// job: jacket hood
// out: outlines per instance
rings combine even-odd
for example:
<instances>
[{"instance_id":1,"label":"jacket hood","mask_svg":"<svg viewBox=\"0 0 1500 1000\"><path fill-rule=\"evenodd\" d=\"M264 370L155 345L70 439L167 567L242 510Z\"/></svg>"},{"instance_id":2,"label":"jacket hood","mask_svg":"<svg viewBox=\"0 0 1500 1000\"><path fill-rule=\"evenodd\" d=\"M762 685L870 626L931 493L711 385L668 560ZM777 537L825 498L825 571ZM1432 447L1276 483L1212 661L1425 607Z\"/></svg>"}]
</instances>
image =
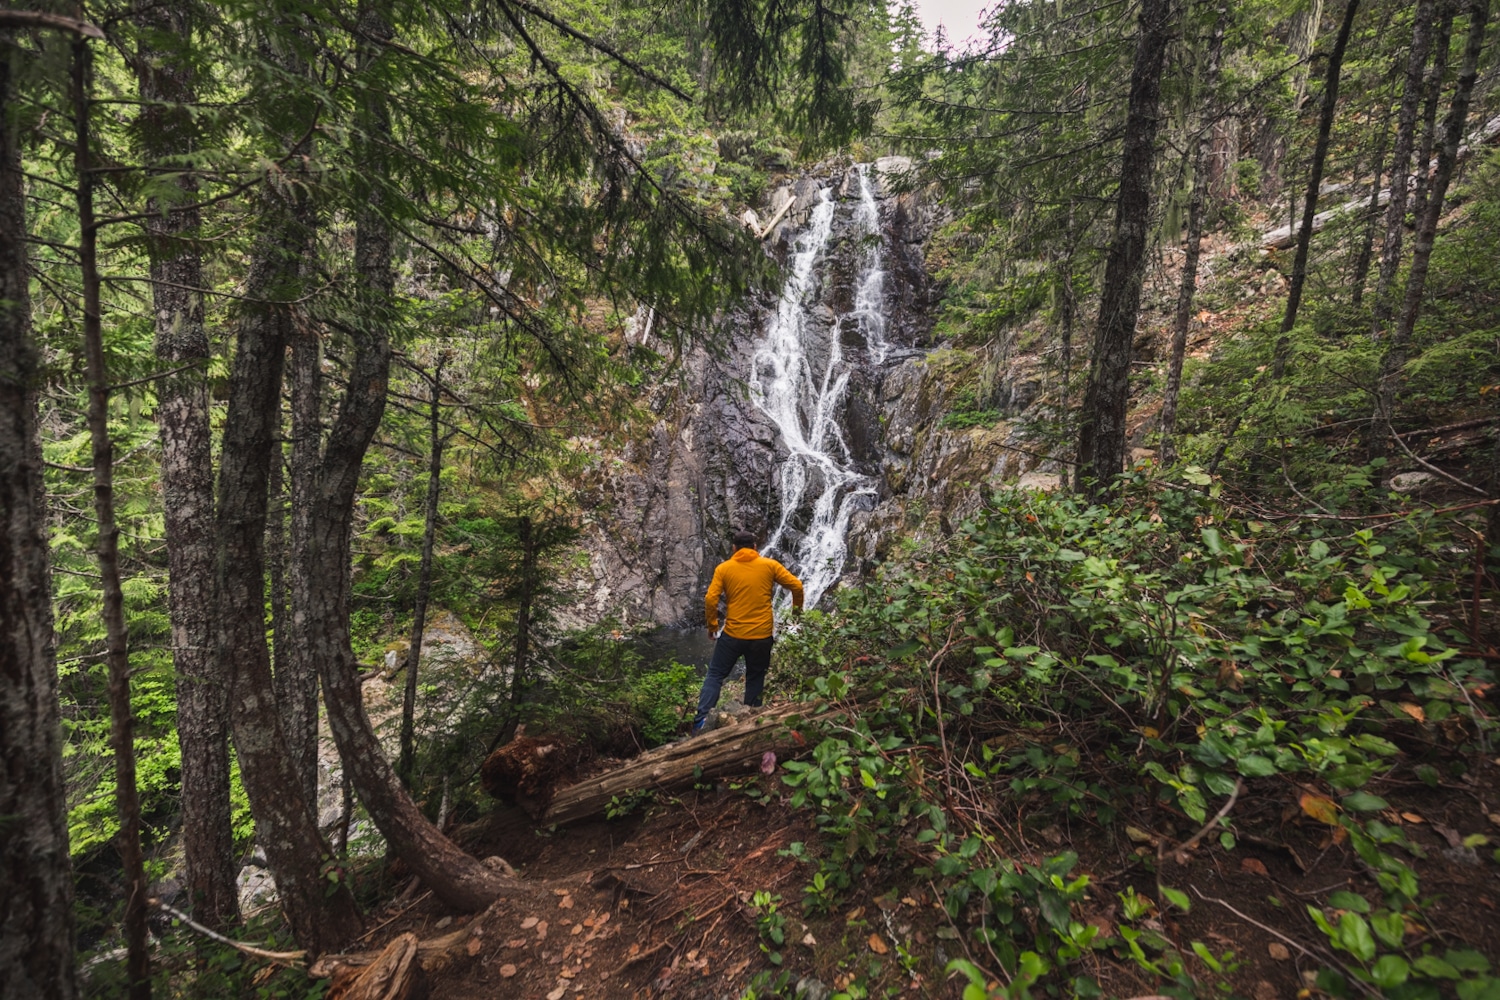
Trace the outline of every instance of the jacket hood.
<instances>
[{"instance_id":1,"label":"jacket hood","mask_svg":"<svg viewBox=\"0 0 1500 1000\"><path fill-rule=\"evenodd\" d=\"M738 550L733 554L732 559L739 562L745 563L753 561L759 558L759 553L755 549L743 548Z\"/></svg>"}]
</instances>

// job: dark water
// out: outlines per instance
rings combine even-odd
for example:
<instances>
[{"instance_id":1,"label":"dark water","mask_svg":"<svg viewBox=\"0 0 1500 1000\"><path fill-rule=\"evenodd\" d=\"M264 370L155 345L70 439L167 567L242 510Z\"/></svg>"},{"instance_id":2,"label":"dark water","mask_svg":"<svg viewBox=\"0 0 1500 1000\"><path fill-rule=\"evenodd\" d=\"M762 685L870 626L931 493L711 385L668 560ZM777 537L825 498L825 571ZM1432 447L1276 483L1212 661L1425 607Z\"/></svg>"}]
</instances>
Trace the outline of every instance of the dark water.
<instances>
[{"instance_id":1,"label":"dark water","mask_svg":"<svg viewBox=\"0 0 1500 1000\"><path fill-rule=\"evenodd\" d=\"M681 663L698 667L706 667L712 656L715 641L710 638L706 628L660 627L635 639L638 649L648 665L663 664L674 659Z\"/></svg>"}]
</instances>

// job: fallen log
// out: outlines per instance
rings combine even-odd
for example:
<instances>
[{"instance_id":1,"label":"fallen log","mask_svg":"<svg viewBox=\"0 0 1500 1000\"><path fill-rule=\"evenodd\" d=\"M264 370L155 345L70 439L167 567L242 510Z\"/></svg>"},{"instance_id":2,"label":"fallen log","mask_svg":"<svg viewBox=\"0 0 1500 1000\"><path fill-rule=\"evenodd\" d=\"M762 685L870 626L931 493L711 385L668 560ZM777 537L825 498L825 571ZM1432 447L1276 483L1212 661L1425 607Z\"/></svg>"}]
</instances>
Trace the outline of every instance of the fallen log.
<instances>
[{"instance_id":1,"label":"fallen log","mask_svg":"<svg viewBox=\"0 0 1500 1000\"><path fill-rule=\"evenodd\" d=\"M671 792L689 787L697 780L745 773L760 765L768 750L783 758L811 751L811 744L791 723L804 719L822 719L843 713L844 709L829 709L824 703L806 702L777 705L742 717L720 728L647 752L621 766L558 790L540 818L546 824L564 824L604 813L613 800L646 790Z\"/></svg>"}]
</instances>

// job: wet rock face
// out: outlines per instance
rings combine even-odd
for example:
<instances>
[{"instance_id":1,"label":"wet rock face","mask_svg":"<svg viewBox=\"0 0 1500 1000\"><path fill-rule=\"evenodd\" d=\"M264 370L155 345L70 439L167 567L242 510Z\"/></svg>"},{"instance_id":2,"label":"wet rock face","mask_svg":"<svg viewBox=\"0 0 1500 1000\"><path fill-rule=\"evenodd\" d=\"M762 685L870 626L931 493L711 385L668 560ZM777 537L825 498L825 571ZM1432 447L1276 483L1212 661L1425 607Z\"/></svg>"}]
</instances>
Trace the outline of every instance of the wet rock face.
<instances>
[{"instance_id":1,"label":"wet rock face","mask_svg":"<svg viewBox=\"0 0 1500 1000\"><path fill-rule=\"evenodd\" d=\"M588 621L610 614L667 625L700 621L702 597L716 564L730 554L729 533L741 525L766 536L783 518L777 472L790 453L777 427L751 398L747 381L757 346L764 340L778 301L779 288L732 310L715 332L716 352L701 344L688 352L676 380L653 387L648 405L661 419L600 483L595 524L587 544L591 566L575 583L574 620ZM806 176L773 192L758 217L769 219L790 199L796 200L766 240L770 251L786 268L826 189L838 199L828 240L814 268L803 310L807 364L818 377L829 367L829 341L836 341L849 383L837 403L838 449L849 467L867 478L874 494L859 498L850 519L849 570L882 548L874 537L904 521L908 493L946 493L948 479L995 466L994 456L980 457L993 433L970 434L948 441L931 453L929 426L942 407L941 390L921 366L939 293L925 267L924 246L938 220L937 209L917 193L901 193L893 175L910 167L903 158L888 158L869 174L877 212L885 349L874 351L854 313L875 240L858 221L862 183L855 167ZM800 573L791 555L811 518L810 509L791 512L777 556ZM805 427L815 414L803 413Z\"/></svg>"}]
</instances>

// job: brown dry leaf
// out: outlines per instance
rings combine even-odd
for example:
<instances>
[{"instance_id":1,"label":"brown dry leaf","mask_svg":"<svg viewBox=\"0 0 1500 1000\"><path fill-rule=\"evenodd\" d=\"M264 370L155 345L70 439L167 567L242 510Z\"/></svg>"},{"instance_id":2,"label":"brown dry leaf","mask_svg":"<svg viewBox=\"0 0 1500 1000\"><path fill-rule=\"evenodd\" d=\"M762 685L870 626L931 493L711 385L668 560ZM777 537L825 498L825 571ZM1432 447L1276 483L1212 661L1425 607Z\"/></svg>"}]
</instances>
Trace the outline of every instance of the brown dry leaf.
<instances>
[{"instance_id":1,"label":"brown dry leaf","mask_svg":"<svg viewBox=\"0 0 1500 1000\"><path fill-rule=\"evenodd\" d=\"M1426 822L1422 816L1413 812L1402 812L1401 817L1409 823L1418 824L1422 824Z\"/></svg>"},{"instance_id":2,"label":"brown dry leaf","mask_svg":"<svg viewBox=\"0 0 1500 1000\"><path fill-rule=\"evenodd\" d=\"M564 968L559 971L559 976L565 979L571 979L575 977L580 970L576 968Z\"/></svg>"},{"instance_id":3,"label":"brown dry leaf","mask_svg":"<svg viewBox=\"0 0 1500 1000\"><path fill-rule=\"evenodd\" d=\"M595 914L591 914L583 919L582 925L591 928L595 926Z\"/></svg>"},{"instance_id":4,"label":"brown dry leaf","mask_svg":"<svg viewBox=\"0 0 1500 1000\"><path fill-rule=\"evenodd\" d=\"M574 924L569 934L576 935L581 933L584 929L584 924Z\"/></svg>"},{"instance_id":5,"label":"brown dry leaf","mask_svg":"<svg viewBox=\"0 0 1500 1000\"><path fill-rule=\"evenodd\" d=\"M1422 707L1413 703L1399 703L1399 708L1406 714L1418 722L1425 722L1425 712Z\"/></svg>"},{"instance_id":6,"label":"brown dry leaf","mask_svg":"<svg viewBox=\"0 0 1500 1000\"><path fill-rule=\"evenodd\" d=\"M1254 1000L1279 1000L1280 995L1275 985L1266 980L1260 980L1255 985L1253 989L1253 994Z\"/></svg>"},{"instance_id":7,"label":"brown dry leaf","mask_svg":"<svg viewBox=\"0 0 1500 1000\"><path fill-rule=\"evenodd\" d=\"M605 912L597 916L595 923L595 927L601 927L608 923L611 918L611 914L609 912Z\"/></svg>"},{"instance_id":8,"label":"brown dry leaf","mask_svg":"<svg viewBox=\"0 0 1500 1000\"><path fill-rule=\"evenodd\" d=\"M515 939L509 939L506 943L506 947L516 949L525 947L528 943L526 939L522 938L517 938Z\"/></svg>"},{"instance_id":9,"label":"brown dry leaf","mask_svg":"<svg viewBox=\"0 0 1500 1000\"><path fill-rule=\"evenodd\" d=\"M471 956L477 955L482 946L482 938L476 935L470 937L466 945L467 954Z\"/></svg>"},{"instance_id":10,"label":"brown dry leaf","mask_svg":"<svg viewBox=\"0 0 1500 1000\"><path fill-rule=\"evenodd\" d=\"M1154 839L1151 834L1137 827L1128 824L1125 828L1125 833L1130 840L1136 843L1151 843Z\"/></svg>"},{"instance_id":11,"label":"brown dry leaf","mask_svg":"<svg viewBox=\"0 0 1500 1000\"><path fill-rule=\"evenodd\" d=\"M872 933L868 939L868 945L871 950L878 954L883 955L889 953L889 947L881 937L877 933Z\"/></svg>"},{"instance_id":12,"label":"brown dry leaf","mask_svg":"<svg viewBox=\"0 0 1500 1000\"><path fill-rule=\"evenodd\" d=\"M1500 813L1489 813L1487 817L1491 823L1497 827L1500 827Z\"/></svg>"},{"instance_id":13,"label":"brown dry leaf","mask_svg":"<svg viewBox=\"0 0 1500 1000\"><path fill-rule=\"evenodd\" d=\"M639 943L632 943L628 950L628 955L633 956L639 953L641 949Z\"/></svg>"},{"instance_id":14,"label":"brown dry leaf","mask_svg":"<svg viewBox=\"0 0 1500 1000\"><path fill-rule=\"evenodd\" d=\"M539 918L535 916L529 916L523 920L520 926L524 930L528 930L538 925L539 921Z\"/></svg>"},{"instance_id":15,"label":"brown dry leaf","mask_svg":"<svg viewBox=\"0 0 1500 1000\"><path fill-rule=\"evenodd\" d=\"M565 895L560 898L558 904L559 909L570 909L574 907L574 897L571 895Z\"/></svg>"},{"instance_id":16,"label":"brown dry leaf","mask_svg":"<svg viewBox=\"0 0 1500 1000\"><path fill-rule=\"evenodd\" d=\"M1272 959L1279 961L1288 961L1291 957L1290 950L1283 944L1279 942L1273 942L1268 945L1268 953Z\"/></svg>"},{"instance_id":17,"label":"brown dry leaf","mask_svg":"<svg viewBox=\"0 0 1500 1000\"><path fill-rule=\"evenodd\" d=\"M514 964L507 964L500 966L499 972L502 978L510 978L516 975L518 970Z\"/></svg>"},{"instance_id":18,"label":"brown dry leaf","mask_svg":"<svg viewBox=\"0 0 1500 1000\"><path fill-rule=\"evenodd\" d=\"M1300 797L1299 802L1302 812L1317 821L1330 826L1338 826L1337 816L1339 807L1329 798L1315 793L1305 792Z\"/></svg>"},{"instance_id":19,"label":"brown dry leaf","mask_svg":"<svg viewBox=\"0 0 1500 1000\"><path fill-rule=\"evenodd\" d=\"M728 971L727 976L731 978L737 976L748 968L751 960L745 959L735 965Z\"/></svg>"},{"instance_id":20,"label":"brown dry leaf","mask_svg":"<svg viewBox=\"0 0 1500 1000\"><path fill-rule=\"evenodd\" d=\"M536 925L536 932L538 941L546 939L548 930L548 922L544 920L538 922Z\"/></svg>"},{"instance_id":21,"label":"brown dry leaf","mask_svg":"<svg viewBox=\"0 0 1500 1000\"><path fill-rule=\"evenodd\" d=\"M864 914L864 907L860 906L853 909L846 913L846 922L852 922Z\"/></svg>"},{"instance_id":22,"label":"brown dry leaf","mask_svg":"<svg viewBox=\"0 0 1500 1000\"><path fill-rule=\"evenodd\" d=\"M566 993L570 984L565 981L560 985L546 995L546 1000L560 1000Z\"/></svg>"},{"instance_id":23,"label":"brown dry leaf","mask_svg":"<svg viewBox=\"0 0 1500 1000\"><path fill-rule=\"evenodd\" d=\"M1261 876L1269 877L1269 873L1263 862L1256 858L1252 857L1244 857L1241 862L1241 868L1244 872Z\"/></svg>"},{"instance_id":24,"label":"brown dry leaf","mask_svg":"<svg viewBox=\"0 0 1500 1000\"><path fill-rule=\"evenodd\" d=\"M901 903L912 906L917 906L920 904L913 898L908 896L900 898ZM1500 819L1496 819L1497 824L1500 824ZM1492 817L1493 820L1496 817Z\"/></svg>"}]
</instances>

